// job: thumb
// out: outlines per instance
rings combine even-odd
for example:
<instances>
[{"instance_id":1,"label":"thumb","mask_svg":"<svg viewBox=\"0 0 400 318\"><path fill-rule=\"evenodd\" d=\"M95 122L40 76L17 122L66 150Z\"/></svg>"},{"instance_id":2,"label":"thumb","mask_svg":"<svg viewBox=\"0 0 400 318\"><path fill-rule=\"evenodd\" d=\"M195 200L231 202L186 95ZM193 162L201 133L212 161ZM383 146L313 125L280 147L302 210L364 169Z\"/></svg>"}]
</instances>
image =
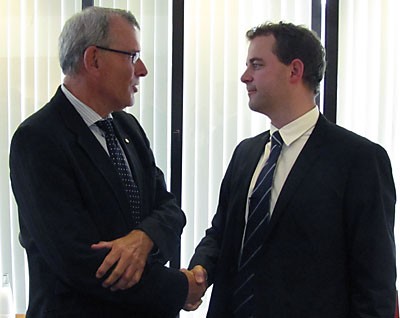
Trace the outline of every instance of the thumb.
<instances>
[{"instance_id":1,"label":"thumb","mask_svg":"<svg viewBox=\"0 0 400 318\"><path fill-rule=\"evenodd\" d=\"M198 265L192 269L192 273L193 272L195 277L196 283L201 284L205 283L207 279L207 273L205 269L202 266Z\"/></svg>"}]
</instances>

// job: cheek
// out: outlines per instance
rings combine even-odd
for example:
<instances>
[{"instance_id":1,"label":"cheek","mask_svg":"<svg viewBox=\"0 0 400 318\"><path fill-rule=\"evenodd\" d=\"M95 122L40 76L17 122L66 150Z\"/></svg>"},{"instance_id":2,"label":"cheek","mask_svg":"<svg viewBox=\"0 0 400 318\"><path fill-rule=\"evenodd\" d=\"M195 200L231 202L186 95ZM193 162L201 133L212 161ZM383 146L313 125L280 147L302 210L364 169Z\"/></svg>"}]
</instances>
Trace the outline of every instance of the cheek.
<instances>
[{"instance_id":1,"label":"cheek","mask_svg":"<svg viewBox=\"0 0 400 318\"><path fill-rule=\"evenodd\" d=\"M113 78L115 81L120 83L125 81L125 82L130 80L132 78L133 72L132 73L130 66L125 64L118 67L119 68L115 67L113 71Z\"/></svg>"},{"instance_id":2,"label":"cheek","mask_svg":"<svg viewBox=\"0 0 400 318\"><path fill-rule=\"evenodd\" d=\"M261 75L254 78L254 82L257 89L257 92L262 94L263 93L269 90L270 86L271 86L269 81L266 77Z\"/></svg>"}]
</instances>

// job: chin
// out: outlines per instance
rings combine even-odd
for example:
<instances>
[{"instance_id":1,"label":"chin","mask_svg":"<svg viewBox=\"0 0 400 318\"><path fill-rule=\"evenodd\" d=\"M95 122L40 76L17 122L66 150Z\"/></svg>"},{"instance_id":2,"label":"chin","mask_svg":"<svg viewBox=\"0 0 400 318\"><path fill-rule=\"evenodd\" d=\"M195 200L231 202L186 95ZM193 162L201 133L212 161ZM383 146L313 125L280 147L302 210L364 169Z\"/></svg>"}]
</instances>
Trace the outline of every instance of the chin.
<instances>
[{"instance_id":1,"label":"chin","mask_svg":"<svg viewBox=\"0 0 400 318\"><path fill-rule=\"evenodd\" d=\"M250 104L249 103L249 107L252 111L256 112L264 114L262 113L264 113L262 107L256 105Z\"/></svg>"},{"instance_id":2,"label":"chin","mask_svg":"<svg viewBox=\"0 0 400 318\"><path fill-rule=\"evenodd\" d=\"M135 102L135 99L133 93L130 98L130 101L129 106L133 106Z\"/></svg>"},{"instance_id":3,"label":"chin","mask_svg":"<svg viewBox=\"0 0 400 318\"><path fill-rule=\"evenodd\" d=\"M258 109L257 105L252 104L254 103L249 103L249 108L253 111L257 111Z\"/></svg>"},{"instance_id":4,"label":"chin","mask_svg":"<svg viewBox=\"0 0 400 318\"><path fill-rule=\"evenodd\" d=\"M124 105L124 108L128 107L132 107L133 106L135 101L133 97L128 99L124 102L125 107Z\"/></svg>"}]
</instances>

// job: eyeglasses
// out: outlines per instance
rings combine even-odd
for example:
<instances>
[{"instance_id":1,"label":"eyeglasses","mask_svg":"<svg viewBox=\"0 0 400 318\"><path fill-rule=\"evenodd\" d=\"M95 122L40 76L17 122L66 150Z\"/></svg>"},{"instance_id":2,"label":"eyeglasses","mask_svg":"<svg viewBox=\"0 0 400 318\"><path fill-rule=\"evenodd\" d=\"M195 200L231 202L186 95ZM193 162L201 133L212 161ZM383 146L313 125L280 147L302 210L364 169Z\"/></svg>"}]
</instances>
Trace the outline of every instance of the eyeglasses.
<instances>
[{"instance_id":1,"label":"eyeglasses","mask_svg":"<svg viewBox=\"0 0 400 318\"><path fill-rule=\"evenodd\" d=\"M112 52L128 55L132 58L131 59L132 64L135 64L138 60L140 57L140 52L138 51L132 53L132 52L123 51L99 46L96 45L96 48Z\"/></svg>"}]
</instances>

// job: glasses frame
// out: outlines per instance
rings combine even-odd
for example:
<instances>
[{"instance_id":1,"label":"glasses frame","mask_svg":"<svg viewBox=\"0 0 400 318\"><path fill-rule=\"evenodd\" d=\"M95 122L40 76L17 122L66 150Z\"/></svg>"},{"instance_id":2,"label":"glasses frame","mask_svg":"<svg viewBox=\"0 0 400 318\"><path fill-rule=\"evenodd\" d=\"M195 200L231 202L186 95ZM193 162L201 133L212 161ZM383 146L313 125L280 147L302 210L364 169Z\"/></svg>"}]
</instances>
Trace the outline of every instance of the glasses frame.
<instances>
[{"instance_id":1,"label":"glasses frame","mask_svg":"<svg viewBox=\"0 0 400 318\"><path fill-rule=\"evenodd\" d=\"M96 45L95 47L99 49L111 52L118 53L130 56L132 64L134 64L139 60L140 56L140 52L138 51L132 53L132 52L125 51L113 49L101 46Z\"/></svg>"}]
</instances>

